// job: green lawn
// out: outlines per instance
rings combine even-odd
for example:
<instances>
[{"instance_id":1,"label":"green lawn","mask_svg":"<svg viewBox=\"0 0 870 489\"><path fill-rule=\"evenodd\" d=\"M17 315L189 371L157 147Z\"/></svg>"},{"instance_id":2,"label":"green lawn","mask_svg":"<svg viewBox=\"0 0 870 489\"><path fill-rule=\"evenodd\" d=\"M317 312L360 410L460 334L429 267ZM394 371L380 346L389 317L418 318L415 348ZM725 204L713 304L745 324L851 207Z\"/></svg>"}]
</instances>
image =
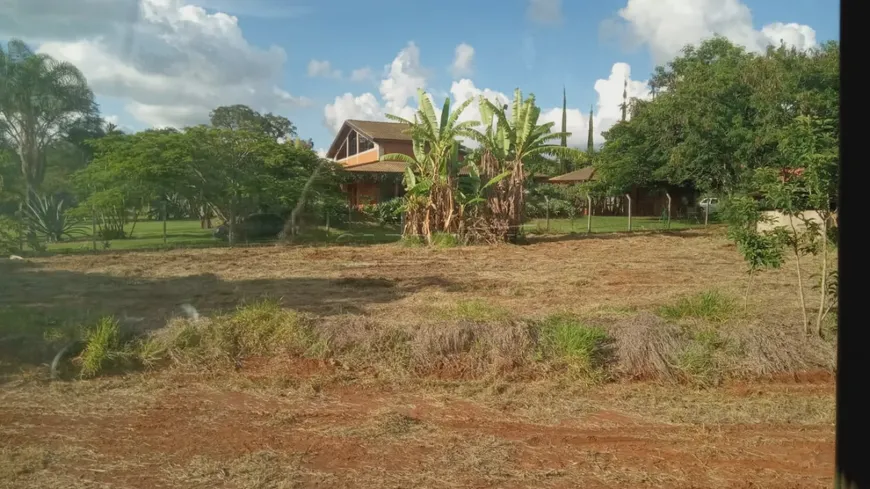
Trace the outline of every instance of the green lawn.
<instances>
[{"instance_id":1,"label":"green lawn","mask_svg":"<svg viewBox=\"0 0 870 489\"><path fill-rule=\"evenodd\" d=\"M167 221L167 238L165 244L163 238L163 223L159 221L140 221L134 226L130 223L126 229L131 238L111 240L107 249L102 241L96 240L97 250L109 249L114 250L215 247L227 244L212 237L213 229L201 229L199 220ZM323 226L311 229L297 238L297 242L306 243L356 244L369 244L395 242L399 240L401 231L397 226L383 226L367 223L355 223L348 229L331 228L328 233ZM524 225L524 231L529 234L564 234L586 232L586 218L573 219L551 219L548 233L546 219L534 219ZM620 216L592 216L592 233L627 232L627 218ZM85 237L47 245L47 251L63 253L94 250L89 227ZM664 230L665 225L658 217L634 217L632 221L632 231ZM670 229L676 230L702 226L702 224L673 220Z\"/></svg>"},{"instance_id":2,"label":"green lawn","mask_svg":"<svg viewBox=\"0 0 870 489\"><path fill-rule=\"evenodd\" d=\"M216 246L223 244L211 236L213 229L201 229L199 220L167 221L167 240L165 245L163 239L163 221L140 221L135 224L128 224L124 230L132 237L125 239L109 240L109 249L117 250L134 249L145 249L160 248L166 246L181 247L193 247ZM47 245L48 251L69 251L92 250L93 246L90 227L87 228L86 237ZM102 241L97 240L97 249L103 249L104 245Z\"/></svg>"},{"instance_id":3,"label":"green lawn","mask_svg":"<svg viewBox=\"0 0 870 489\"><path fill-rule=\"evenodd\" d=\"M199 220L167 221L167 238L165 244L163 238L163 223L159 221L139 221L134 228L131 223L125 228L131 238L110 240L107 249L102 241L96 240L97 250L109 249L114 250L215 247L226 246L226 242L211 237L214 229L201 229ZM307 230L304 235L299 236L296 241L302 243L369 244L399 241L401 232L398 227L382 226L364 223L355 223L348 229L330 228L328 234L325 225ZM89 227L85 237L47 245L47 252L65 252L92 251L94 246ZM264 240L257 243L267 243L275 240Z\"/></svg>"},{"instance_id":4,"label":"green lawn","mask_svg":"<svg viewBox=\"0 0 870 489\"><path fill-rule=\"evenodd\" d=\"M579 217L573 220L569 219L550 219L548 232L546 219L534 219L524 224L523 228L526 233L533 234L556 234L585 233L587 229L587 217ZM593 216L591 230L594 233L624 232L628 230L628 218L624 216ZM632 217L632 231L643 231L662 230L666 229L666 223L657 217ZM671 220L670 229L675 230L697 227L703 227L703 223L697 223L693 221L677 220Z\"/></svg>"}]
</instances>

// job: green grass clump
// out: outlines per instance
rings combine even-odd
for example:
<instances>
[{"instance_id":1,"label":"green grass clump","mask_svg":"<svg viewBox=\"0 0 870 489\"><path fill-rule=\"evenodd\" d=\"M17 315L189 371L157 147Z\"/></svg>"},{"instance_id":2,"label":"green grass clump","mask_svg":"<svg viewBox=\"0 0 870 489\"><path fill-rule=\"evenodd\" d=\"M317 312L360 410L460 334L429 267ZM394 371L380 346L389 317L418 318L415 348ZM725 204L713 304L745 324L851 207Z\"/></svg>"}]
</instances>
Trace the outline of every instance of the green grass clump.
<instances>
[{"instance_id":1,"label":"green grass clump","mask_svg":"<svg viewBox=\"0 0 870 489\"><path fill-rule=\"evenodd\" d=\"M437 232L432 234L432 245L439 248L451 248L459 246L461 244L459 238L455 234L447 233Z\"/></svg>"},{"instance_id":2,"label":"green grass clump","mask_svg":"<svg viewBox=\"0 0 870 489\"><path fill-rule=\"evenodd\" d=\"M587 325L572 317L561 315L554 315L546 319L540 324L539 341L540 354L588 373L600 372L604 367L611 339L605 330L600 327Z\"/></svg>"},{"instance_id":3,"label":"green grass clump","mask_svg":"<svg viewBox=\"0 0 870 489\"><path fill-rule=\"evenodd\" d=\"M247 358L273 356L279 354L316 356L324 347L302 316L295 311L283 309L276 301L265 300L242 306L232 313L210 319L196 320L178 320L166 328L157 332L140 345L139 357L146 366L155 366L168 360L205 367L238 365Z\"/></svg>"},{"instance_id":4,"label":"green grass clump","mask_svg":"<svg viewBox=\"0 0 870 489\"><path fill-rule=\"evenodd\" d=\"M674 304L659 307L659 315L666 319L677 320L690 318L699 319L720 323L726 321L732 317L736 309L736 303L734 299L723 294L718 291L713 290L702 292L693 296L682 298Z\"/></svg>"},{"instance_id":5,"label":"green grass clump","mask_svg":"<svg viewBox=\"0 0 870 489\"><path fill-rule=\"evenodd\" d=\"M131 358L130 349L124 344L119 323L112 317L102 317L96 325L88 329L83 336L84 348L78 358L81 365L80 376L84 378L95 377L110 368L119 366Z\"/></svg>"},{"instance_id":6,"label":"green grass clump","mask_svg":"<svg viewBox=\"0 0 870 489\"><path fill-rule=\"evenodd\" d=\"M724 371L720 354L728 345L716 329L706 328L691 332L687 342L676 358L676 367L688 381L703 385L712 385L722 378Z\"/></svg>"}]
</instances>

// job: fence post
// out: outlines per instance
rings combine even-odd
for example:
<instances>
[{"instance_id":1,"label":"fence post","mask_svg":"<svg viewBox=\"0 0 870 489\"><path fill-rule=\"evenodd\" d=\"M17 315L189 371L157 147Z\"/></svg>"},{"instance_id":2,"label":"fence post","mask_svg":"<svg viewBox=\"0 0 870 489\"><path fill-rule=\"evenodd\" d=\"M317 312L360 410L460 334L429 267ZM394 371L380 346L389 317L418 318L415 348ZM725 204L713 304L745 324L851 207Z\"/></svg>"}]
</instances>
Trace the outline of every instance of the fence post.
<instances>
[{"instance_id":1,"label":"fence post","mask_svg":"<svg viewBox=\"0 0 870 489\"><path fill-rule=\"evenodd\" d=\"M625 194L626 197L628 202L628 231L630 232L632 229L632 200L630 194Z\"/></svg>"},{"instance_id":2,"label":"fence post","mask_svg":"<svg viewBox=\"0 0 870 489\"><path fill-rule=\"evenodd\" d=\"M671 217L671 204L672 200L670 194L666 192L667 202L668 202L667 211L667 227L665 227L669 230L670 229Z\"/></svg>"},{"instance_id":3,"label":"fence post","mask_svg":"<svg viewBox=\"0 0 870 489\"><path fill-rule=\"evenodd\" d=\"M546 230L549 235L550 229L550 214L549 197L545 195L546 213Z\"/></svg>"},{"instance_id":4,"label":"fence post","mask_svg":"<svg viewBox=\"0 0 870 489\"><path fill-rule=\"evenodd\" d=\"M704 226L707 227L708 223L709 211L710 200L708 200L707 205L704 206L705 216L704 222Z\"/></svg>"},{"instance_id":5,"label":"fence post","mask_svg":"<svg viewBox=\"0 0 870 489\"><path fill-rule=\"evenodd\" d=\"M93 251L97 251L96 238L97 238L96 233L96 218L95 213L93 207L92 208L92 243Z\"/></svg>"},{"instance_id":6,"label":"fence post","mask_svg":"<svg viewBox=\"0 0 870 489\"><path fill-rule=\"evenodd\" d=\"M163 240L164 246L167 242L167 218L166 199L162 203L162 213L163 222L162 224Z\"/></svg>"},{"instance_id":7,"label":"fence post","mask_svg":"<svg viewBox=\"0 0 870 489\"><path fill-rule=\"evenodd\" d=\"M591 194L587 194L587 234L591 234L591 228L592 208L592 199Z\"/></svg>"}]
</instances>

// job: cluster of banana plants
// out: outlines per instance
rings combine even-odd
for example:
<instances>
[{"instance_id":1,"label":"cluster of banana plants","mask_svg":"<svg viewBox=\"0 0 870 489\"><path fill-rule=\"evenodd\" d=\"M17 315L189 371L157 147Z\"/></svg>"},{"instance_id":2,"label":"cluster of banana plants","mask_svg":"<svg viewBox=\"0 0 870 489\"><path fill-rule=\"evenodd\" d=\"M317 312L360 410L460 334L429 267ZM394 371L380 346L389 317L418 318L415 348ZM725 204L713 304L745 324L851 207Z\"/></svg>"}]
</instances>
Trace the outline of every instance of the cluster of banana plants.
<instances>
[{"instance_id":1,"label":"cluster of banana plants","mask_svg":"<svg viewBox=\"0 0 870 489\"><path fill-rule=\"evenodd\" d=\"M475 99L468 99L451 112L449 97L445 102L438 118L430 98L424 91L418 90L419 107L412 121L389 114L390 119L406 124L413 143L413 156L395 153L382 156L383 161L401 161L408 164L404 179L406 193L404 207L406 236L422 236L431 244L433 234L440 233L476 237L489 241L504 241L515 235L522 222L524 204L525 164L545 156L577 159L584 157L581 151L551 143L571 134L552 131L554 122L539 124L540 111L532 95L525 99L517 89L511 108L497 106L482 96L478 100L481 119L459 122L460 116ZM476 141L480 146L474 157L460 159L460 137Z\"/></svg>"}]
</instances>

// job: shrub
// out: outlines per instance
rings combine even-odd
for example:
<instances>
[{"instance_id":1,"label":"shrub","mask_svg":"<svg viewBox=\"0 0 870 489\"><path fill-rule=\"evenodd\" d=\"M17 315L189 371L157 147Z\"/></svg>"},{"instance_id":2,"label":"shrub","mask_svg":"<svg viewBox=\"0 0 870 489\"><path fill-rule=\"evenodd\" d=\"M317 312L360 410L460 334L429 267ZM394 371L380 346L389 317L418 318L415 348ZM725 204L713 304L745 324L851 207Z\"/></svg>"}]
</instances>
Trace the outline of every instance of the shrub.
<instances>
[{"instance_id":1,"label":"shrub","mask_svg":"<svg viewBox=\"0 0 870 489\"><path fill-rule=\"evenodd\" d=\"M674 304L659 307L659 314L666 319L678 320L688 318L693 318L702 319L713 322L724 322L728 320L735 311L735 302L733 298L724 295L716 290L702 292L693 296L681 298Z\"/></svg>"},{"instance_id":2,"label":"shrub","mask_svg":"<svg viewBox=\"0 0 870 489\"><path fill-rule=\"evenodd\" d=\"M0 216L0 254L4 255L14 253L20 252L21 242L21 237L24 230L21 221L5 216Z\"/></svg>"}]
</instances>

